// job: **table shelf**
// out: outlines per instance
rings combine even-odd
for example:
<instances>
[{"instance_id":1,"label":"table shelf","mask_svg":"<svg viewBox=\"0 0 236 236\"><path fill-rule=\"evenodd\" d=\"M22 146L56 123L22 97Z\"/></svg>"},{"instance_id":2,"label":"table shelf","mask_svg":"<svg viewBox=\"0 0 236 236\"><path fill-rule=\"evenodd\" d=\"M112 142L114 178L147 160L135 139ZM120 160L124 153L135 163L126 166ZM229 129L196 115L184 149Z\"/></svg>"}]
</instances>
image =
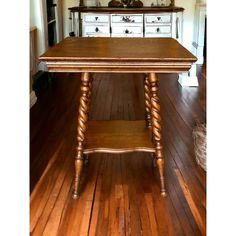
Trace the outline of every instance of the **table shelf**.
<instances>
[{"instance_id":1,"label":"table shelf","mask_svg":"<svg viewBox=\"0 0 236 236\"><path fill-rule=\"evenodd\" d=\"M139 151L148 152L155 152L154 146L152 142L152 138L151 130L146 127L146 121L144 120L126 121L128 120L114 120L110 121L89 121L86 136L84 154L95 153L95 152L106 153L122 153Z\"/></svg>"}]
</instances>

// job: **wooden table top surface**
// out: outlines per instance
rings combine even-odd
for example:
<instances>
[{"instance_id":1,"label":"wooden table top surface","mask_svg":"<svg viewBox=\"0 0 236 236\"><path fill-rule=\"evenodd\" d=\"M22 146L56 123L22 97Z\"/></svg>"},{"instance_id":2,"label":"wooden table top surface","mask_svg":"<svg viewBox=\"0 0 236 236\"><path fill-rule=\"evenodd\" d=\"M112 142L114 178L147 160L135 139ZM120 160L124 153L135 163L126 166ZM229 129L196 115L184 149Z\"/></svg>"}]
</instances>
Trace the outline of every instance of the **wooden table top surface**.
<instances>
[{"instance_id":1,"label":"wooden table top surface","mask_svg":"<svg viewBox=\"0 0 236 236\"><path fill-rule=\"evenodd\" d=\"M45 53L41 57L40 55L40 60L91 60L124 60L147 61L151 60L158 61L187 61L192 62L196 61L196 57L181 45L174 39L170 38L85 38L71 37L65 39L58 44L51 48Z\"/></svg>"},{"instance_id":2,"label":"wooden table top surface","mask_svg":"<svg viewBox=\"0 0 236 236\"><path fill-rule=\"evenodd\" d=\"M39 59L46 62L49 71L54 72L110 72L139 73L143 72L176 73L184 72L189 70L193 62L194 62L198 59L174 39L170 38L85 38L71 37L63 40L58 44L54 46L42 55L41 55Z\"/></svg>"}]
</instances>

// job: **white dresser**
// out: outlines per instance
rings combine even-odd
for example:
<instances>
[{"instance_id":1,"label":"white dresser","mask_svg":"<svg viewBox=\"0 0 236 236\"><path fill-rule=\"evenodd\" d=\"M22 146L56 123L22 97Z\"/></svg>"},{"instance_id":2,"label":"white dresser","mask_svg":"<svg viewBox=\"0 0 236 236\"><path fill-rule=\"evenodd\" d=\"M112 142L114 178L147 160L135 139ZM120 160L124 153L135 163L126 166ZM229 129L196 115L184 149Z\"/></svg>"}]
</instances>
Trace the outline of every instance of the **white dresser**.
<instances>
[{"instance_id":1,"label":"white dresser","mask_svg":"<svg viewBox=\"0 0 236 236\"><path fill-rule=\"evenodd\" d=\"M75 16L76 10L78 14L77 18L81 22L76 26L82 29L75 29L75 32L81 32L74 35L76 36L91 37L171 37L177 39L181 44L182 40L183 8L174 7L170 8L162 9L147 7L134 9L102 8L70 8Z\"/></svg>"}]
</instances>

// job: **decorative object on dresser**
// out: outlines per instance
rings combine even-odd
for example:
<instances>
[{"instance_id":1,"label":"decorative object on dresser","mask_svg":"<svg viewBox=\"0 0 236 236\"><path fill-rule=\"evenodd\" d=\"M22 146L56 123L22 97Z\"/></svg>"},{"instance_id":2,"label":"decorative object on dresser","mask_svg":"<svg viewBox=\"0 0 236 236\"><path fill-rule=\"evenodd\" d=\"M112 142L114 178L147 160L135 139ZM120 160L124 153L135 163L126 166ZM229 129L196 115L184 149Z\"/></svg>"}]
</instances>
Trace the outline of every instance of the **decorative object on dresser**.
<instances>
[{"instance_id":1,"label":"decorative object on dresser","mask_svg":"<svg viewBox=\"0 0 236 236\"><path fill-rule=\"evenodd\" d=\"M175 0L170 0L170 5L171 7L175 6Z\"/></svg>"},{"instance_id":2,"label":"decorative object on dresser","mask_svg":"<svg viewBox=\"0 0 236 236\"><path fill-rule=\"evenodd\" d=\"M140 8L143 7L143 3L139 0L131 0L127 6L128 7Z\"/></svg>"},{"instance_id":3,"label":"decorative object on dresser","mask_svg":"<svg viewBox=\"0 0 236 236\"><path fill-rule=\"evenodd\" d=\"M157 6L160 7L165 7L170 5L171 4L169 0L157 0Z\"/></svg>"},{"instance_id":4,"label":"decorative object on dresser","mask_svg":"<svg viewBox=\"0 0 236 236\"><path fill-rule=\"evenodd\" d=\"M129 4L130 0L121 0L121 1L126 8L128 4Z\"/></svg>"},{"instance_id":5,"label":"decorative object on dresser","mask_svg":"<svg viewBox=\"0 0 236 236\"><path fill-rule=\"evenodd\" d=\"M110 2L109 0L108 7L124 7L124 4L121 2L117 0L111 0Z\"/></svg>"}]
</instances>

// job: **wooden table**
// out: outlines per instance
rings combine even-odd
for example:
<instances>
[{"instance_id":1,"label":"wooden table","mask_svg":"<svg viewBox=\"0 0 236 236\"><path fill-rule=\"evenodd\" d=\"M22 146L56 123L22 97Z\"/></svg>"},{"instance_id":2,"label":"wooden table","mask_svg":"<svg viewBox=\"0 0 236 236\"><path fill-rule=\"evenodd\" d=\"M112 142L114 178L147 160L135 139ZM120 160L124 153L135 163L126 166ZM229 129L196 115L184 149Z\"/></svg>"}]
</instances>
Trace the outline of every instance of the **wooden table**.
<instances>
[{"instance_id":1,"label":"wooden table","mask_svg":"<svg viewBox=\"0 0 236 236\"><path fill-rule=\"evenodd\" d=\"M82 72L81 77L81 93L79 109L77 135L78 144L77 149L77 154L75 158L75 177L73 198L77 198L81 173L84 160L84 154L88 154L97 152L108 153L122 153L140 151L153 153L154 159L159 171L161 186L161 193L164 197L166 193L164 177L164 160L161 130L160 106L158 94L158 78L157 73L179 73L188 71L193 63L198 59L175 40L170 38L81 38L71 37L64 40L50 49L40 57L40 60L45 61L50 72ZM92 78L91 73L145 73L145 78L144 85L145 99L146 119L135 121L120 120L102 121L88 121L89 106L92 88Z\"/></svg>"}]
</instances>

